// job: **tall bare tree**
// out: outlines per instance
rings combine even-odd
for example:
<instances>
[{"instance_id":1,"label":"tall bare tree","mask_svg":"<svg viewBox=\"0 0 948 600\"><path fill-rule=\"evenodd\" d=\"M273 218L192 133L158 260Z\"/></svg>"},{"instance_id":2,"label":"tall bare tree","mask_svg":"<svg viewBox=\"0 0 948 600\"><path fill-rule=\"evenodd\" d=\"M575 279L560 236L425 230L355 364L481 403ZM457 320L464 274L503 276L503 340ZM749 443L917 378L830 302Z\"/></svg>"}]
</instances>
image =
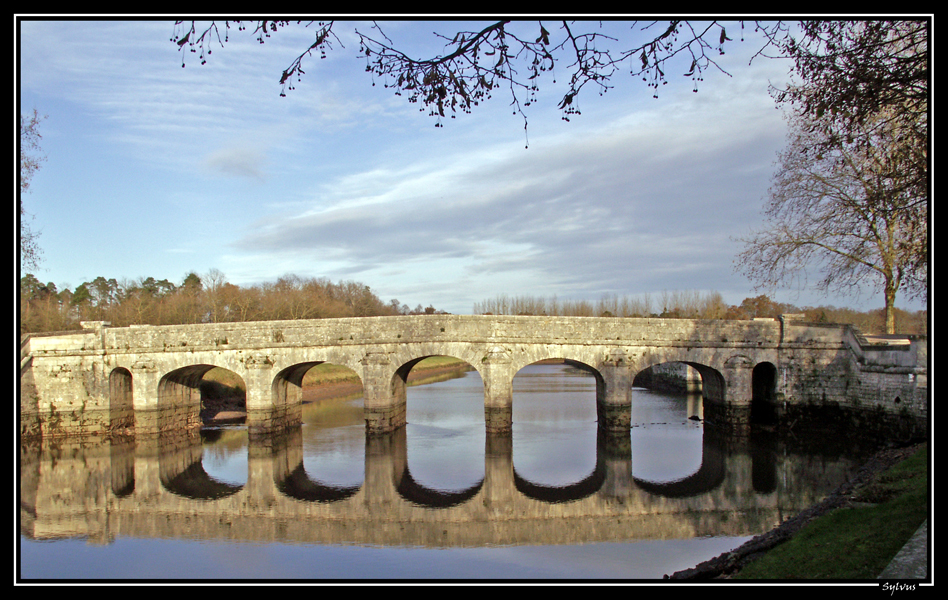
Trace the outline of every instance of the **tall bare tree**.
<instances>
[{"instance_id":1,"label":"tall bare tree","mask_svg":"<svg viewBox=\"0 0 948 600\"><path fill-rule=\"evenodd\" d=\"M19 115L19 228L20 238L19 242L21 266L27 270L36 269L41 259L41 253L38 243L39 232L33 230L28 221L23 202L23 195L28 192L34 175L39 169L45 158L41 151L40 142L42 138L39 129L39 124L47 117L39 115L38 111L34 108L31 115Z\"/></svg>"},{"instance_id":2,"label":"tall bare tree","mask_svg":"<svg viewBox=\"0 0 948 600\"><path fill-rule=\"evenodd\" d=\"M912 297L923 296L927 290L927 254L919 251L927 246L927 197L917 197L915 187L905 185L903 179L893 175L889 167L893 150L899 144L892 129L874 127L876 119L868 117L863 125L854 125L860 134L871 135L872 144L863 144L832 132L832 126L822 122L817 125L802 115L791 117L789 145L779 154L778 167L764 212L767 223L764 229L743 240L745 247L736 260L735 269L744 272L760 289L789 284L806 285L811 272L818 271L815 287L825 292L856 293L868 284L883 292L886 332L895 333L894 305L897 294L903 292Z\"/></svg>"},{"instance_id":3,"label":"tall bare tree","mask_svg":"<svg viewBox=\"0 0 948 600\"><path fill-rule=\"evenodd\" d=\"M929 103L929 21L921 19L875 19L848 21L818 20L800 22L801 35L784 37L781 52L794 60L794 72L799 84L773 91L776 101L810 117L813 126L823 129L819 144L832 147L838 135L860 148L881 142L886 144L887 168L903 185L915 187L914 195L921 197L925 192L928 177Z\"/></svg>"}]
</instances>

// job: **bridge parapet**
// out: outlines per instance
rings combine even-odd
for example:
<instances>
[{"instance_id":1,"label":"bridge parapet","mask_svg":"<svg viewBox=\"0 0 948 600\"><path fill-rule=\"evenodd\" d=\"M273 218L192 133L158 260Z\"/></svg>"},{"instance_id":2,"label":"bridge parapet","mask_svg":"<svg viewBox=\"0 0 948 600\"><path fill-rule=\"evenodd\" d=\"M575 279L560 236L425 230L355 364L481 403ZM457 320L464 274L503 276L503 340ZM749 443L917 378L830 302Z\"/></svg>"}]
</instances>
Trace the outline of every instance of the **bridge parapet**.
<instances>
[{"instance_id":1,"label":"bridge parapet","mask_svg":"<svg viewBox=\"0 0 948 600\"><path fill-rule=\"evenodd\" d=\"M104 350L111 352L145 350L184 351L228 348L258 348L361 345L433 341L492 342L500 344L525 343L573 344L578 343L621 344L634 345L642 341L649 345L674 344L725 344L757 346L760 342L779 344L779 326L778 322L594 317L559 317L460 315L432 315L425 316L376 317L162 326L137 326L118 328L104 328Z\"/></svg>"}]
</instances>

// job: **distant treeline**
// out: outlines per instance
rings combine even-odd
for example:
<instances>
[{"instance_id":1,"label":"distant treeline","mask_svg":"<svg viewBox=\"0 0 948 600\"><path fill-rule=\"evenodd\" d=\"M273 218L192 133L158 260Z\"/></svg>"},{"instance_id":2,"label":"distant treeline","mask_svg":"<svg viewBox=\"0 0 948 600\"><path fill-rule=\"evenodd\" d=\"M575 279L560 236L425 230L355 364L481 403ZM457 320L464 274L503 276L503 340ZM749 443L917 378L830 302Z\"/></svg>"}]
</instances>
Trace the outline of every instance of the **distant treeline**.
<instances>
[{"instance_id":1,"label":"distant treeline","mask_svg":"<svg viewBox=\"0 0 948 600\"><path fill-rule=\"evenodd\" d=\"M432 306L411 308L395 299L384 303L367 285L352 281L331 282L328 278L305 278L288 274L272 282L242 287L229 283L220 271L213 270L202 276L190 272L179 285L152 277L120 281L98 277L75 288L59 290L52 282L44 284L30 273L20 279L20 333L63 331L81 328L80 321L107 320L114 326L137 324L167 325L178 324L421 314L445 314ZM475 303L473 314L521 315L646 317L717 319L749 319L759 317L775 317L785 313L804 313L807 321L852 324L865 333L884 332L884 317L882 309L863 312L830 306L802 307L775 302L764 295L746 299L739 305L727 305L718 292L674 291L655 295L623 296L609 295L595 301L500 295L491 300ZM896 332L907 334L927 334L927 311L910 312L896 309Z\"/></svg>"},{"instance_id":2,"label":"distant treeline","mask_svg":"<svg viewBox=\"0 0 948 600\"><path fill-rule=\"evenodd\" d=\"M272 282L243 287L229 283L220 271L212 270L203 276L190 272L179 285L151 277L119 281L102 277L81 284L73 290L60 290L52 283L43 284L31 273L20 279L20 331L24 333L80 329L80 321L103 320L117 326L136 324L160 325L271 320L443 313L432 306L411 308L395 299L384 302L366 285L352 281L332 282L326 278L305 278L288 274Z\"/></svg>"},{"instance_id":3,"label":"distant treeline","mask_svg":"<svg viewBox=\"0 0 948 600\"><path fill-rule=\"evenodd\" d=\"M789 313L804 314L807 322L852 324L865 333L883 333L885 329L884 309L861 312L848 308L839 308L831 306L803 307L773 301L766 295L745 298L740 305L727 305L719 292L671 291L655 295L645 294L631 297L627 296L608 295L595 302L584 300L566 300L555 297L515 296L499 295L493 299L474 303L473 314L518 315L636 317L711 319L739 319L770 318ZM896 332L904 334L927 334L927 310L912 312L896 309Z\"/></svg>"}]
</instances>

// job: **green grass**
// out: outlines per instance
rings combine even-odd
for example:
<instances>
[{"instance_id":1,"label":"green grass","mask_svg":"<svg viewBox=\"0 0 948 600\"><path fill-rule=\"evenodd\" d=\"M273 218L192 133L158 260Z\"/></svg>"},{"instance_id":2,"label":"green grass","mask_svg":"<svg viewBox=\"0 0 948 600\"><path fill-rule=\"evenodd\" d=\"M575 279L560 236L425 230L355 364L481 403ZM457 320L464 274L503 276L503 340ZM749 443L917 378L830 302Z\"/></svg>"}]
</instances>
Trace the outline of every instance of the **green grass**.
<instances>
[{"instance_id":1,"label":"green grass","mask_svg":"<svg viewBox=\"0 0 948 600\"><path fill-rule=\"evenodd\" d=\"M322 384L346 382L350 381L355 382L359 382L360 378L354 371L344 366L327 363L323 363L313 367L306 372L302 383L304 387L308 387Z\"/></svg>"},{"instance_id":2,"label":"green grass","mask_svg":"<svg viewBox=\"0 0 948 600\"><path fill-rule=\"evenodd\" d=\"M837 509L811 522L788 541L769 551L766 555L743 568L733 579L802 579L863 580L876 578L928 516L927 443L914 455L877 476L873 481L856 490L854 496L858 507Z\"/></svg>"}]
</instances>

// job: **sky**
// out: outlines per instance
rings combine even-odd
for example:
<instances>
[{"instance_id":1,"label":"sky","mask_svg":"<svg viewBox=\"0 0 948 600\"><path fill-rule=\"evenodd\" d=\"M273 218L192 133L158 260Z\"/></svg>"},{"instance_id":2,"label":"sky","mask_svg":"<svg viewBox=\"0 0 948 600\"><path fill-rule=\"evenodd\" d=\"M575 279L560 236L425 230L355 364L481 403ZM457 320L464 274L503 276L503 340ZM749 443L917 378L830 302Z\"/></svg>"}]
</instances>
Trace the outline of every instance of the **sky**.
<instances>
[{"instance_id":1,"label":"sky","mask_svg":"<svg viewBox=\"0 0 948 600\"><path fill-rule=\"evenodd\" d=\"M23 201L44 257L35 277L68 289L101 276L121 281L152 277L180 284L188 273L222 272L230 283L247 287L289 274L365 283L385 302L430 306L456 314L471 314L475 304L502 295L597 300L606 295L655 297L669 291L719 292L730 305L761 293L798 306L835 305L866 309L882 307L882 295L868 288L855 296L825 296L811 290L759 290L733 266L743 237L764 226L762 212L777 154L787 139L784 118L767 90L788 82L789 61L755 57L760 40L734 22L720 64L727 72L708 71L694 93L686 60L677 65L655 99L646 84L618 71L605 95L585 88L577 100L582 113L565 121L558 107L569 69L564 61L542 82L535 102L525 109L528 124L511 109L509 92L500 91L469 113L438 121L367 73L352 28L371 33L372 23L337 22L332 51L304 62L305 76L281 97L280 74L314 40L316 27L283 28L261 45L250 32L231 29L224 47L215 46L205 65L172 42L172 20L25 19L19 23L17 70L20 109L47 115L40 127L45 160ZM452 36L462 24L403 18L379 23L395 44L421 56L444 52L435 32ZM640 35L631 23L613 19L601 26L626 41ZM518 24L525 35L538 35L535 19ZM901 299L897 305L914 311L925 306ZM559 27L545 22L555 42ZM584 24L598 31L599 21Z\"/></svg>"}]
</instances>

